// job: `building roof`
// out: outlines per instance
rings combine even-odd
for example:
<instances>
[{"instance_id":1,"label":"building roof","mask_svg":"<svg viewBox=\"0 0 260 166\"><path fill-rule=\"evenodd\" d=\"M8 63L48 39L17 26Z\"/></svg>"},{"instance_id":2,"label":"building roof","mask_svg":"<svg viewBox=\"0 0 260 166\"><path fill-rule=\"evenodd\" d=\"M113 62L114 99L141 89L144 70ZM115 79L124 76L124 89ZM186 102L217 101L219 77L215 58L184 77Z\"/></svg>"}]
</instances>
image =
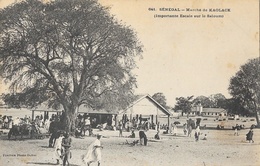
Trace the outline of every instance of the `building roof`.
<instances>
[{"instance_id":1,"label":"building roof","mask_svg":"<svg viewBox=\"0 0 260 166\"><path fill-rule=\"evenodd\" d=\"M149 94L144 94L146 95L136 95L136 99L124 110L120 111L122 112L126 112L125 111L145 98L146 98L160 108L160 109L163 113L167 115L171 115L171 113L165 108L151 97ZM79 109L78 113L101 114L112 114L114 115L119 113L119 111L117 110L103 110L105 109L99 110L95 110L90 107L83 105L82 104L79 108ZM63 110L63 107L61 107L62 109L57 109L57 110L50 108L49 108L45 105L42 105L35 107L31 110L34 111L40 111L57 112L61 112Z\"/></svg>"},{"instance_id":2,"label":"building roof","mask_svg":"<svg viewBox=\"0 0 260 166\"><path fill-rule=\"evenodd\" d=\"M81 105L79 108L79 109L78 113L82 113L97 114L111 114L113 115L118 114L118 111L112 110L105 110L103 109L99 110L95 110L90 107L89 107L85 105Z\"/></svg>"},{"instance_id":3,"label":"building roof","mask_svg":"<svg viewBox=\"0 0 260 166\"><path fill-rule=\"evenodd\" d=\"M46 105L44 104L40 104L42 105L39 105L35 107L34 107L30 110L35 111L40 111L41 113L41 111L56 112L62 112L63 108L63 107L59 109L56 109L50 108Z\"/></svg>"},{"instance_id":4,"label":"building roof","mask_svg":"<svg viewBox=\"0 0 260 166\"><path fill-rule=\"evenodd\" d=\"M133 100L135 101L131 103L126 109L121 112L121 113L125 112L134 105L138 103L145 98L146 98L150 101L152 102L161 109L163 113L167 115L171 115L171 113L165 108L151 97L149 94L144 94L146 95L138 95L136 96L136 100Z\"/></svg>"},{"instance_id":5,"label":"building roof","mask_svg":"<svg viewBox=\"0 0 260 166\"><path fill-rule=\"evenodd\" d=\"M225 109L221 108L203 108L202 112L206 112L215 113L227 112Z\"/></svg>"},{"instance_id":6,"label":"building roof","mask_svg":"<svg viewBox=\"0 0 260 166\"><path fill-rule=\"evenodd\" d=\"M118 111L113 111L99 110L95 110L90 107L84 106L86 105L81 105L79 108L78 113L84 113L95 114L93 113L98 114L118 114ZM35 107L30 110L34 111L38 111L43 112L41 111L56 112L62 112L63 108L61 105L62 109L58 109L48 108L49 107L43 104L40 105Z\"/></svg>"}]
</instances>

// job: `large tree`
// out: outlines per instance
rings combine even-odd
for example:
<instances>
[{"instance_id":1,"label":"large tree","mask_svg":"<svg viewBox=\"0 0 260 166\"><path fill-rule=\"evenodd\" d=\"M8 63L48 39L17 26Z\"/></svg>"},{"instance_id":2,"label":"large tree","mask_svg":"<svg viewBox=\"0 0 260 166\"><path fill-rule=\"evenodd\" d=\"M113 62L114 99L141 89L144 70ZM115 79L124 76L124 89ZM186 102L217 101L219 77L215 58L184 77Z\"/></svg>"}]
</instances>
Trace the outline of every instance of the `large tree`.
<instances>
[{"instance_id":1,"label":"large tree","mask_svg":"<svg viewBox=\"0 0 260 166\"><path fill-rule=\"evenodd\" d=\"M109 9L100 5L96 0L56 0L49 3L43 3L39 0L26 0L7 7L0 11L0 72L5 81L10 83L10 88L14 94L19 94L28 100L33 99L37 96L37 104L48 101L49 105L62 105L66 115L66 122L67 126L66 130L70 130L74 128L78 108L82 103L94 108L118 109L127 105L133 96L133 91L136 81L134 75L130 72L135 66L135 57L141 54L142 47L135 33L130 27L123 24L119 21L109 14Z\"/></svg>"},{"instance_id":2,"label":"large tree","mask_svg":"<svg viewBox=\"0 0 260 166\"><path fill-rule=\"evenodd\" d=\"M245 64L241 66L239 71L236 74L236 75L231 78L229 87L229 91L233 98L238 99L244 107L254 112L257 122L258 127L260 125L259 121L260 103L260 61L257 57L256 59L252 59L250 60Z\"/></svg>"},{"instance_id":3,"label":"large tree","mask_svg":"<svg viewBox=\"0 0 260 166\"><path fill-rule=\"evenodd\" d=\"M248 110L248 109L243 106L239 99L231 98L230 99L226 99L226 105L225 103L226 107L225 109L227 109L228 113L228 114L232 114L243 115L250 116L254 115L253 113Z\"/></svg>"}]
</instances>

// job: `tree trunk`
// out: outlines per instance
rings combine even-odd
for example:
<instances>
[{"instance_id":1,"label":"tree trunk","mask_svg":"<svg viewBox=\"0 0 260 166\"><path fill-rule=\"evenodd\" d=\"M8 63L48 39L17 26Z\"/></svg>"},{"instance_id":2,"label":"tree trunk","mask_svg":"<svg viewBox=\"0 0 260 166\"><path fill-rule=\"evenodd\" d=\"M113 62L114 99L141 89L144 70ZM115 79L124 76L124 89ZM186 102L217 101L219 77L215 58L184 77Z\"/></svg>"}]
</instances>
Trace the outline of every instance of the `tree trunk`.
<instances>
[{"instance_id":1,"label":"tree trunk","mask_svg":"<svg viewBox=\"0 0 260 166\"><path fill-rule=\"evenodd\" d=\"M255 113L257 123L257 127L260 128L260 126L259 117L258 112L256 108Z\"/></svg>"},{"instance_id":2,"label":"tree trunk","mask_svg":"<svg viewBox=\"0 0 260 166\"><path fill-rule=\"evenodd\" d=\"M77 107L73 106L70 106L66 105L65 107L64 105L66 119L65 124L65 131L68 132L74 133L76 128L76 124L75 124L77 116L78 111Z\"/></svg>"},{"instance_id":3,"label":"tree trunk","mask_svg":"<svg viewBox=\"0 0 260 166\"><path fill-rule=\"evenodd\" d=\"M190 114L190 112L187 112L187 118L189 118Z\"/></svg>"},{"instance_id":4,"label":"tree trunk","mask_svg":"<svg viewBox=\"0 0 260 166\"><path fill-rule=\"evenodd\" d=\"M255 109L255 115L257 123L257 127L260 128L260 124L259 120L258 111L259 106L258 105L255 101L254 103Z\"/></svg>"}]
</instances>

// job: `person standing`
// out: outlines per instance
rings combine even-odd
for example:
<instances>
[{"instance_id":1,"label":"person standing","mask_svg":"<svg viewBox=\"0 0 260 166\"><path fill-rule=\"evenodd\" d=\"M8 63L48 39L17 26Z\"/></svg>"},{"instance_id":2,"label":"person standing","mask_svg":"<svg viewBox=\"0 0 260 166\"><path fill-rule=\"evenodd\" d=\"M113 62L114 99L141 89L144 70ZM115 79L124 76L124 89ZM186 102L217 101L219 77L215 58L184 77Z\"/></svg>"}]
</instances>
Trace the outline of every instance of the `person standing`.
<instances>
[{"instance_id":1,"label":"person standing","mask_svg":"<svg viewBox=\"0 0 260 166\"><path fill-rule=\"evenodd\" d=\"M56 140L59 136L58 129L58 122L56 118L53 122L52 120L49 127L49 132L51 135L49 141L49 147L54 147Z\"/></svg>"},{"instance_id":2,"label":"person standing","mask_svg":"<svg viewBox=\"0 0 260 166\"><path fill-rule=\"evenodd\" d=\"M177 125L175 124L173 124L173 135L176 136L177 134Z\"/></svg>"},{"instance_id":3,"label":"person standing","mask_svg":"<svg viewBox=\"0 0 260 166\"><path fill-rule=\"evenodd\" d=\"M249 132L246 134L246 140L250 141L249 142L250 144L250 142L254 143L253 138L253 128L250 128Z\"/></svg>"},{"instance_id":4,"label":"person standing","mask_svg":"<svg viewBox=\"0 0 260 166\"><path fill-rule=\"evenodd\" d=\"M101 148L102 150L103 146L101 146L101 140L100 142L101 137L102 136L98 134L97 137L97 139L89 145L88 150L87 148L87 152L86 154L82 156L83 163L88 166L93 162L98 162L98 166L100 166L101 162Z\"/></svg>"},{"instance_id":5,"label":"person standing","mask_svg":"<svg viewBox=\"0 0 260 166\"><path fill-rule=\"evenodd\" d=\"M60 135L56 142L55 147L54 155L56 160L57 160L57 164L59 164L61 159L62 159L62 151L63 153L62 145L62 141L64 137L62 132L61 134L60 132Z\"/></svg>"},{"instance_id":6,"label":"person standing","mask_svg":"<svg viewBox=\"0 0 260 166\"><path fill-rule=\"evenodd\" d=\"M235 128L234 135L238 135L237 136L239 135L238 132L239 127L237 123L235 127L234 130Z\"/></svg>"},{"instance_id":7,"label":"person standing","mask_svg":"<svg viewBox=\"0 0 260 166\"><path fill-rule=\"evenodd\" d=\"M123 137L122 131L123 133L123 127L120 121L119 123L119 127L118 125L119 129L119 137Z\"/></svg>"},{"instance_id":8,"label":"person standing","mask_svg":"<svg viewBox=\"0 0 260 166\"><path fill-rule=\"evenodd\" d=\"M187 125L186 122L183 126L183 131L185 136L187 133Z\"/></svg>"},{"instance_id":9,"label":"person standing","mask_svg":"<svg viewBox=\"0 0 260 166\"><path fill-rule=\"evenodd\" d=\"M140 143L142 146L144 143L144 146L147 146L147 142L148 140L146 135L143 129L139 131L139 135Z\"/></svg>"},{"instance_id":10,"label":"person standing","mask_svg":"<svg viewBox=\"0 0 260 166\"><path fill-rule=\"evenodd\" d=\"M67 162L69 166L69 160L68 162L69 158L73 157L72 156L70 150L72 140L69 136L69 133L65 133L64 137L66 137L62 139L62 144L61 144L63 148L63 155L62 153L63 157L63 166L67 165L66 164Z\"/></svg>"},{"instance_id":11,"label":"person standing","mask_svg":"<svg viewBox=\"0 0 260 166\"><path fill-rule=\"evenodd\" d=\"M195 133L195 140L198 141L199 140L200 130L199 124L196 128Z\"/></svg>"},{"instance_id":12,"label":"person standing","mask_svg":"<svg viewBox=\"0 0 260 166\"><path fill-rule=\"evenodd\" d=\"M191 125L189 125L188 128L188 137L191 137L192 133L192 129L193 130Z\"/></svg>"}]
</instances>

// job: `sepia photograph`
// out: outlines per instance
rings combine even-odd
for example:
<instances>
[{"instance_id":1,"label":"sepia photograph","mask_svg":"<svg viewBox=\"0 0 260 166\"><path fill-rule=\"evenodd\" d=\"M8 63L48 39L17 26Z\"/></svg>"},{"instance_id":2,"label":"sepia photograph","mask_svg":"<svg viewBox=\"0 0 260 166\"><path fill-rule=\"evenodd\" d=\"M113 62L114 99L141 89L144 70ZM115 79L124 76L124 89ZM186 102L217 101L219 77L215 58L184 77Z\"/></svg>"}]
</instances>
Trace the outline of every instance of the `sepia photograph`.
<instances>
[{"instance_id":1,"label":"sepia photograph","mask_svg":"<svg viewBox=\"0 0 260 166\"><path fill-rule=\"evenodd\" d=\"M0 166L49 166L53 165L74 166L260 166L260 61L259 8L260 4L257 0L104 0L0 0Z\"/></svg>"}]
</instances>

